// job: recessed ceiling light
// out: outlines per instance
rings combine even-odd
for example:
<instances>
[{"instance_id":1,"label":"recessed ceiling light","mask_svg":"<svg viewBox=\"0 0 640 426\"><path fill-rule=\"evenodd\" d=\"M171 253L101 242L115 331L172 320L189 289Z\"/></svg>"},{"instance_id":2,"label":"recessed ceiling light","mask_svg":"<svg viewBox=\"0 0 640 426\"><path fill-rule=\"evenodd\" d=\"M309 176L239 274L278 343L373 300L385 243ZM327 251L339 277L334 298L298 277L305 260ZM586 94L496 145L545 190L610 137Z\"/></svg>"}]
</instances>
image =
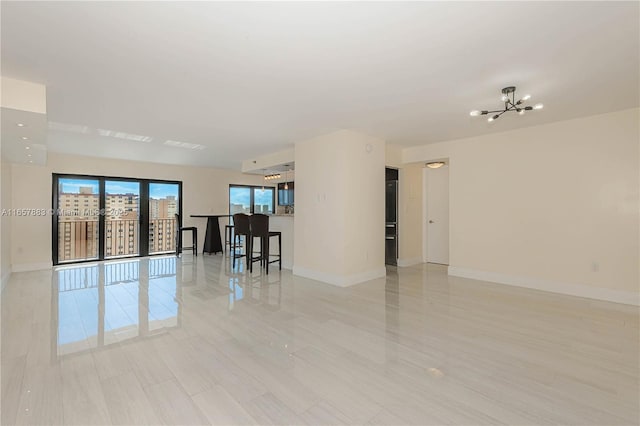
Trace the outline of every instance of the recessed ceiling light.
<instances>
[{"instance_id":1,"label":"recessed ceiling light","mask_svg":"<svg viewBox=\"0 0 640 426\"><path fill-rule=\"evenodd\" d=\"M28 146L26 146L25 149L28 150L31 148Z\"/></svg>"},{"instance_id":2,"label":"recessed ceiling light","mask_svg":"<svg viewBox=\"0 0 640 426\"><path fill-rule=\"evenodd\" d=\"M32 157L32 154L28 154L28 157Z\"/></svg>"},{"instance_id":3,"label":"recessed ceiling light","mask_svg":"<svg viewBox=\"0 0 640 426\"><path fill-rule=\"evenodd\" d=\"M164 145L181 148L196 150L204 150L206 147L203 145L190 143L186 142L171 140L165 140Z\"/></svg>"},{"instance_id":4,"label":"recessed ceiling light","mask_svg":"<svg viewBox=\"0 0 640 426\"><path fill-rule=\"evenodd\" d=\"M33 161L31 160L29 160L29 163L33 163Z\"/></svg>"},{"instance_id":5,"label":"recessed ceiling light","mask_svg":"<svg viewBox=\"0 0 640 426\"><path fill-rule=\"evenodd\" d=\"M23 123L17 123L17 126L20 127L24 127L27 126Z\"/></svg>"},{"instance_id":6,"label":"recessed ceiling light","mask_svg":"<svg viewBox=\"0 0 640 426\"><path fill-rule=\"evenodd\" d=\"M29 138L25 136L22 136L21 139L24 140L28 140Z\"/></svg>"}]
</instances>

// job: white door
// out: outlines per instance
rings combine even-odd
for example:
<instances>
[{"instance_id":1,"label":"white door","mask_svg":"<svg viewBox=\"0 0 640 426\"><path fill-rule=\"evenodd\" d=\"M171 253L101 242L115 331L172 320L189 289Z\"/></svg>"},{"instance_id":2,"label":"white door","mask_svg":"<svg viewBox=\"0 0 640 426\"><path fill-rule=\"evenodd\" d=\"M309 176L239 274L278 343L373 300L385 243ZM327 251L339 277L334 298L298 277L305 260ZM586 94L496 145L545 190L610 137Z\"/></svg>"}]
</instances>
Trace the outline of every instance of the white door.
<instances>
[{"instance_id":1,"label":"white door","mask_svg":"<svg viewBox=\"0 0 640 426\"><path fill-rule=\"evenodd\" d=\"M426 227L426 262L449 265L449 166L445 165L437 169L426 168L426 218L427 222Z\"/></svg>"}]
</instances>

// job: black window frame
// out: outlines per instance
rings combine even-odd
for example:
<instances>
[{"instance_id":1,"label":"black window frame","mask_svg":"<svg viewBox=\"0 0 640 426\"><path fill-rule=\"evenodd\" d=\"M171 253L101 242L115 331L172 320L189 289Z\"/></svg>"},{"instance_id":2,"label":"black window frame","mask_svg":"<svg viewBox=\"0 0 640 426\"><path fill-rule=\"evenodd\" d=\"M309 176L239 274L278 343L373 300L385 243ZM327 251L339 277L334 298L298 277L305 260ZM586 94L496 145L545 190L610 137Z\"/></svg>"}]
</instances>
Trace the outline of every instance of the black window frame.
<instances>
[{"instance_id":1,"label":"black window frame","mask_svg":"<svg viewBox=\"0 0 640 426\"><path fill-rule=\"evenodd\" d=\"M250 188L250 215L255 213L254 209L255 205L255 199L254 195L256 190L268 189L272 189L272 202L273 210L270 214L276 214L276 200L277 188L273 186L259 186L255 185L233 184L229 184L228 201L228 211L231 216L231 197L230 193L232 188Z\"/></svg>"},{"instance_id":2,"label":"black window frame","mask_svg":"<svg viewBox=\"0 0 640 426\"><path fill-rule=\"evenodd\" d=\"M135 181L140 183L140 229L139 254L135 256L129 256L125 258L135 258L167 255L167 253L149 253L149 184L155 183L164 184L178 184L178 213L182 219L183 193L183 181L130 177L59 173L52 173L52 227L51 231L52 241L52 262L54 266L96 262L108 260L115 260L119 258L106 258L104 245L105 231L105 215L99 215L98 248L98 258L83 260L59 262L58 257L59 253L58 236L58 210L65 208L58 205L59 199L59 179L90 179L99 181L99 209L104 211L106 204L105 181Z\"/></svg>"}]
</instances>

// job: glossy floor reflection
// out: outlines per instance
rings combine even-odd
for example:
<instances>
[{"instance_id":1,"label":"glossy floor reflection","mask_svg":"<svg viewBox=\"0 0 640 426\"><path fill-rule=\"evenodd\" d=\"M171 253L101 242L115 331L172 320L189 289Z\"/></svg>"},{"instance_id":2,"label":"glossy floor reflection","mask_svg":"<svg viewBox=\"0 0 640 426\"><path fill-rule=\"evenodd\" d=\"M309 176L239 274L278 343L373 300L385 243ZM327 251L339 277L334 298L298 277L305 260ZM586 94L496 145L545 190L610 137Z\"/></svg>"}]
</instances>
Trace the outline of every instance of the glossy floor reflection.
<instances>
[{"instance_id":1,"label":"glossy floor reflection","mask_svg":"<svg viewBox=\"0 0 640 426\"><path fill-rule=\"evenodd\" d=\"M388 270L388 277L344 289L292 276L290 271L271 270L269 275L232 271L226 257L185 255L62 268L57 270L14 274L2 296L2 424L399 424L528 424L638 424L638 308L533 291L447 276L444 267L428 265Z\"/></svg>"}]
</instances>

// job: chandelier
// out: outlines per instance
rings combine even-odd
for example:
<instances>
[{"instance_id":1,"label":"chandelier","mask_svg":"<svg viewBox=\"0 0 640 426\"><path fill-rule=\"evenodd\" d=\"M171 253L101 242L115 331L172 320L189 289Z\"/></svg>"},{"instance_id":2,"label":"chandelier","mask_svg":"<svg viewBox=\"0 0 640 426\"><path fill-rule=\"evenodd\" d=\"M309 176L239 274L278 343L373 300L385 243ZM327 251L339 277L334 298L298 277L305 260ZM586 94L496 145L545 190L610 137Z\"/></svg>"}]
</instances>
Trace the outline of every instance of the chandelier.
<instances>
[{"instance_id":1,"label":"chandelier","mask_svg":"<svg viewBox=\"0 0 640 426\"><path fill-rule=\"evenodd\" d=\"M494 114L488 118L488 122L492 122L497 119L503 114L511 111L516 112L520 115L524 115L526 111L543 109L543 104L539 103L532 106L528 106L523 104L531 98L531 95L526 95L516 101L515 92L517 87L513 86L502 88L502 95L501 99L504 103L504 109L490 111L486 110L475 110L470 112L470 116L476 116Z\"/></svg>"}]
</instances>

